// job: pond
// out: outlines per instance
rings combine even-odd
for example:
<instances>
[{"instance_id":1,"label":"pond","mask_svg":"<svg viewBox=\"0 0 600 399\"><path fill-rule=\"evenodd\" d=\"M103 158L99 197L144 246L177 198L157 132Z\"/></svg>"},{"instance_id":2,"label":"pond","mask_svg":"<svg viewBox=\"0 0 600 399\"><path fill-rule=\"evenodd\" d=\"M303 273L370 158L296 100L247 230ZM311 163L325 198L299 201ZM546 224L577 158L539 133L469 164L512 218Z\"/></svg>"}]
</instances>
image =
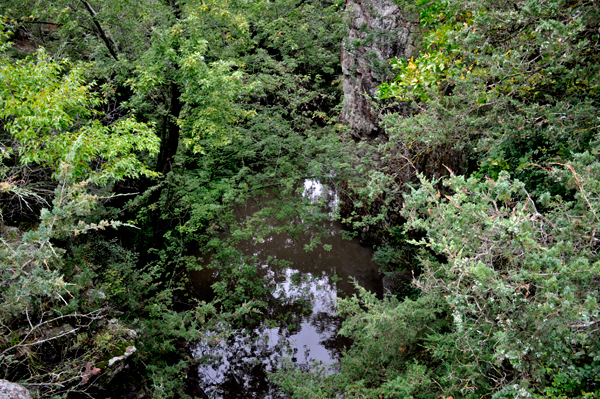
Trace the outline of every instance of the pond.
<instances>
[{"instance_id":1,"label":"pond","mask_svg":"<svg viewBox=\"0 0 600 399\"><path fill-rule=\"evenodd\" d=\"M237 248L245 254L257 256L258 262L258 277L267 280L273 289L272 295L280 301L278 305L266 310L270 319L293 320L292 323L263 322L257 327L242 329L228 340L217 343L209 338L197 343L193 351L194 356L200 359L211 359L198 369L202 388L210 397L227 399L238 398L285 398L267 378L267 373L274 370L282 356L288 356L300 367L306 367L316 361L331 366L333 371L342 349L349 344L348 340L337 335L343 321L336 313L336 298L357 293L350 278L355 279L361 286L381 296L383 288L377 265L372 262L372 250L361 245L357 239L342 239L342 224L336 221L328 221L325 226L331 235L322 241L332 247L329 251L320 246L309 252L303 250L309 235L295 239L283 234L278 234L267 237L261 242L250 240L242 242ZM330 205L334 207L337 198L334 192L327 191L318 182L306 180L304 195L310 197L326 195L330 197ZM205 292L211 278L205 271L192 276L197 292ZM268 258L291 261L291 266L283 267L269 263ZM243 218L245 211L240 211Z\"/></svg>"}]
</instances>

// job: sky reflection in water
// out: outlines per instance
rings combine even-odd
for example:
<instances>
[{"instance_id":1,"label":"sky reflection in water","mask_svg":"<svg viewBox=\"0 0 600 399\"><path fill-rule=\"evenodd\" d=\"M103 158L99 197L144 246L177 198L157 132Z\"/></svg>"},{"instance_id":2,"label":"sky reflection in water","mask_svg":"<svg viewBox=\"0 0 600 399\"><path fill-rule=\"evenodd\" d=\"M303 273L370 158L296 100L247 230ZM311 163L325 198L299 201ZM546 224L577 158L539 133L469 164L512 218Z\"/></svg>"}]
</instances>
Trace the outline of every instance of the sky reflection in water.
<instances>
[{"instance_id":1,"label":"sky reflection in water","mask_svg":"<svg viewBox=\"0 0 600 399\"><path fill-rule=\"evenodd\" d=\"M244 242L237 248L248 255L257 255L260 264L259 277L266 279L275 289L273 296L279 299L283 305L266 311L272 316L291 317L296 323L280 323L276 326L262 324L251 331L240 330L238 334L224 342L217 343L213 338L207 337L197 344L193 352L195 357L209 360L198 369L201 382L206 392L217 398L284 398L268 381L265 372L274 370L282 356L289 356L301 367L305 367L315 361L333 365L339 357L340 351L349 342L337 335L342 320L336 314L336 298L356 292L349 278L353 277L364 287L381 295L382 288L380 276L376 265L371 261L372 251L360 245L358 240L343 240L340 235L341 223L328 221L332 236L322 241L333 246L329 252L320 246L310 252L304 251L304 240L293 240L285 235L273 235L258 243L252 240ZM306 180L304 186L304 196L315 201L326 194L329 207L337 206L337 196L330 190L325 190L321 184L313 180ZM265 261L269 255L275 258L292 261L294 265L290 269L270 265Z\"/></svg>"}]
</instances>

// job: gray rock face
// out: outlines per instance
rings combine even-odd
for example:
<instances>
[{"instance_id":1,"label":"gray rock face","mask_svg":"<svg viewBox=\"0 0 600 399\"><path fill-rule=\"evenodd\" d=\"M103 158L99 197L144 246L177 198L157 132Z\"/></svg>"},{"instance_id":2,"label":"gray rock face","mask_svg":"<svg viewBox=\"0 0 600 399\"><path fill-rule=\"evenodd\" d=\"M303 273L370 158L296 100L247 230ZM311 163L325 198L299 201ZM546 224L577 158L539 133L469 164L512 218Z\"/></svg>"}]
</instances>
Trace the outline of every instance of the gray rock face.
<instances>
[{"instance_id":1,"label":"gray rock face","mask_svg":"<svg viewBox=\"0 0 600 399\"><path fill-rule=\"evenodd\" d=\"M390 0L347 0L346 8L351 18L349 31L342 50L341 59L343 75L344 106L339 120L350 127L353 136L357 138L368 136L375 136L379 134L379 116L369 100L376 94L377 86L393 78L396 74L388 67L388 59L396 57L409 58L417 53L416 44L416 32L420 29L416 19L403 14L402 10Z\"/></svg>"},{"instance_id":2,"label":"gray rock face","mask_svg":"<svg viewBox=\"0 0 600 399\"><path fill-rule=\"evenodd\" d=\"M20 385L15 383L12 383L6 380L0 379L0 399L31 399L31 396L27 389Z\"/></svg>"}]
</instances>

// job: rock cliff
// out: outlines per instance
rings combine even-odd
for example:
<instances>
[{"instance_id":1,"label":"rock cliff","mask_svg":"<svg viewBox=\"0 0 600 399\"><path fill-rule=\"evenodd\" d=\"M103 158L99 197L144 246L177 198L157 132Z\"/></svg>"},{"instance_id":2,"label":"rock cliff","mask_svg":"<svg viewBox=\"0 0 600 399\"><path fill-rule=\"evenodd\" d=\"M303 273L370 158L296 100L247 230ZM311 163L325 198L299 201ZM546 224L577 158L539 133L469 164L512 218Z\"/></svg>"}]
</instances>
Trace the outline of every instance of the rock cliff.
<instances>
[{"instance_id":1,"label":"rock cliff","mask_svg":"<svg viewBox=\"0 0 600 399\"><path fill-rule=\"evenodd\" d=\"M415 18L404 14L400 8L390 0L347 0L346 8L350 18L349 32L342 49L341 58L343 77L344 105L340 117L341 122L349 126L352 134L356 138L379 135L379 117L377 109L373 106L372 99L375 95L377 86L393 78L395 74L389 68L389 59L396 57L409 58L417 53L416 35L419 28Z\"/></svg>"},{"instance_id":2,"label":"rock cliff","mask_svg":"<svg viewBox=\"0 0 600 399\"><path fill-rule=\"evenodd\" d=\"M356 139L380 137L387 144L385 154L379 153L374 168L394 177L395 184L402 188L408 183L415 180L417 171L423 173L430 178L448 175L453 171L458 174L465 169L467 160L465 153L453 149L452 144L435 145L417 140L408 145L402 141L402 136L391 139L394 118L401 119L415 113L410 104L399 102L382 103L376 99L377 88L381 83L391 81L399 72L390 68L389 59L394 58L409 58L418 56L421 40L421 28L417 15L412 15L390 0L346 0L346 9L349 19L348 33L342 47L341 58L343 77L344 102L339 121L348 126L351 134ZM381 212L383 201L376 201L368 207L362 203L362 208L357 208L351 195L341 194L342 216L360 220L365 216ZM384 284L389 291L402 290L413 276L402 273L387 275ZM366 242L379 242L383 230L366 222L360 237ZM402 223L397 214L390 213L386 222L389 226ZM387 120L387 133L380 124L384 114L396 114ZM396 201L403 202L399 195Z\"/></svg>"}]
</instances>

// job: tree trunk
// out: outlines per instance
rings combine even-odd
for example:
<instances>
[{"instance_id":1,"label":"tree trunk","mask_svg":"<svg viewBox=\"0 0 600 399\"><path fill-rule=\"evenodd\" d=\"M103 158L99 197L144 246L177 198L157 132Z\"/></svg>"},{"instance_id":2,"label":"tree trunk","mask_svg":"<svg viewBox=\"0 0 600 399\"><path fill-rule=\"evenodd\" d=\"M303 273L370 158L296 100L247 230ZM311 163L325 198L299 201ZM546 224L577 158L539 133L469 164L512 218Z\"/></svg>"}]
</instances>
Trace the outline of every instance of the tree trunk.
<instances>
[{"instance_id":1,"label":"tree trunk","mask_svg":"<svg viewBox=\"0 0 600 399\"><path fill-rule=\"evenodd\" d=\"M179 127L177 123L182 107L180 99L181 94L179 88L176 83L172 82L170 85L171 97L169 114L165 117L166 119L161 139L161 145L156 167L156 171L165 174L170 171L173 159L177 152L180 134Z\"/></svg>"},{"instance_id":2,"label":"tree trunk","mask_svg":"<svg viewBox=\"0 0 600 399\"><path fill-rule=\"evenodd\" d=\"M119 60L117 55L116 48L116 44L113 40L112 44L107 35L101 26L98 20L96 11L92 7L87 1L81 1L87 10L90 15L95 26L98 34L105 44L112 57L117 61Z\"/></svg>"}]
</instances>

